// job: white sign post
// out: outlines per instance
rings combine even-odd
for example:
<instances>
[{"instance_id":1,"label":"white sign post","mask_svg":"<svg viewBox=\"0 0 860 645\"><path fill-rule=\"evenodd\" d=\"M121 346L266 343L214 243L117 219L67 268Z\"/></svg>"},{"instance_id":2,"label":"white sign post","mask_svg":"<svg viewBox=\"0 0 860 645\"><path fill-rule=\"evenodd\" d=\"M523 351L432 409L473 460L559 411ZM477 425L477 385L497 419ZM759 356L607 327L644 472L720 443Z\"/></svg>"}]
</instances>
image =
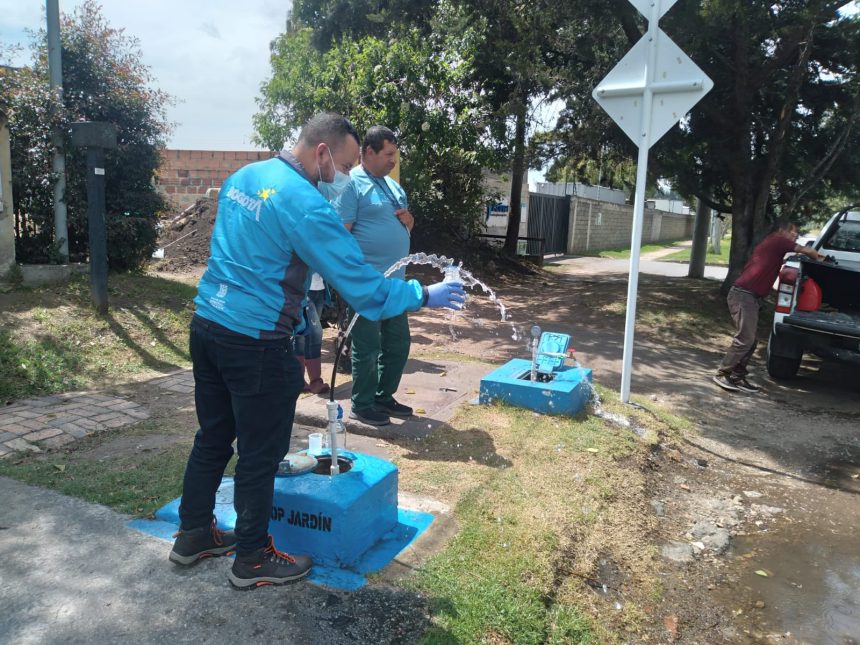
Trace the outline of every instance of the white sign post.
<instances>
[{"instance_id":1,"label":"white sign post","mask_svg":"<svg viewBox=\"0 0 860 645\"><path fill-rule=\"evenodd\" d=\"M683 117L713 86L713 82L658 26L659 19L677 0L629 0L649 20L647 32L609 73L594 90L592 96L639 148L631 243L631 249L622 370L621 401L629 403L640 252L644 214L645 191L649 148Z\"/></svg>"}]
</instances>

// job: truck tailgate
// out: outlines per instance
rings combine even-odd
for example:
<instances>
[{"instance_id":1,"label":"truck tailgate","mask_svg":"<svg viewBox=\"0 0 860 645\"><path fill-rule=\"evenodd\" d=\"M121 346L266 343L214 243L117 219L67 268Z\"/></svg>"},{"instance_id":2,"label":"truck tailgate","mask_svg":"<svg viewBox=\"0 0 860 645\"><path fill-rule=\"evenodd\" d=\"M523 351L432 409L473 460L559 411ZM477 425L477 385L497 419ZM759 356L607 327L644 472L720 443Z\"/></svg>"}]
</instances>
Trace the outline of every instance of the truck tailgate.
<instances>
[{"instance_id":1,"label":"truck tailgate","mask_svg":"<svg viewBox=\"0 0 860 645\"><path fill-rule=\"evenodd\" d=\"M783 319L782 323L795 327L828 334L860 339L860 314L852 314L837 312L830 313L817 311L813 312L796 312Z\"/></svg>"}]
</instances>

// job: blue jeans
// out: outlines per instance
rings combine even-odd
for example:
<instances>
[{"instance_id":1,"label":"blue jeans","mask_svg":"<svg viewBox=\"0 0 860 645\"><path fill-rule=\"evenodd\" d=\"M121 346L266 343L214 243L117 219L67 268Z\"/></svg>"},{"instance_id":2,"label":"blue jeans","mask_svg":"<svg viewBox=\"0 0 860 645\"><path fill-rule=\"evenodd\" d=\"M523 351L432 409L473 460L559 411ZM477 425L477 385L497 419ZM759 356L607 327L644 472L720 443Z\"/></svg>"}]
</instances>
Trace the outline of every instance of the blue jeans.
<instances>
[{"instance_id":1,"label":"blue jeans","mask_svg":"<svg viewBox=\"0 0 860 645\"><path fill-rule=\"evenodd\" d=\"M297 356L302 356L308 359L317 359L321 357L322 341L323 332L320 317L325 298L325 290L307 292L310 302L305 308L307 327L304 334L295 336L294 341L294 348Z\"/></svg>"},{"instance_id":2,"label":"blue jeans","mask_svg":"<svg viewBox=\"0 0 860 645\"><path fill-rule=\"evenodd\" d=\"M199 427L186 468L179 514L183 531L211 524L216 496L226 466L233 454L232 442L236 441L238 456L235 471L234 505L236 512L237 553L248 554L266 545L275 477L280 460L288 452L297 398L303 387L303 372L292 352L291 338L260 340L232 332L196 315L191 323L190 344L195 384L195 402Z\"/></svg>"}]
</instances>

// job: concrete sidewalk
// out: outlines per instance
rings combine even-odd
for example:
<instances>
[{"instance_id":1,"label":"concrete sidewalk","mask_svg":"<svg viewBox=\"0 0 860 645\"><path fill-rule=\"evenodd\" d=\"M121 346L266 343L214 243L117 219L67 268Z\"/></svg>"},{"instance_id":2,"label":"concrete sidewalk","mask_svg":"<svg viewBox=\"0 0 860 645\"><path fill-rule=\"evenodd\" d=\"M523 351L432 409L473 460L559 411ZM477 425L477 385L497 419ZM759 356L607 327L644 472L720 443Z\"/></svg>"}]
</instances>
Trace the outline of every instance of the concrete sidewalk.
<instances>
[{"instance_id":1,"label":"concrete sidewalk","mask_svg":"<svg viewBox=\"0 0 860 645\"><path fill-rule=\"evenodd\" d=\"M107 508L0 477L0 581L0 643L184 642L389 643L416 643L428 624L424 600L412 593L378 584L352 592L332 591L303 581L286 587L267 587L244 593L232 590L225 575L232 561L221 558L205 560L190 568L180 568L167 561L170 544L127 527L129 518ZM493 368L483 363L440 361L428 362L413 359L408 362L397 398L416 409L416 416L378 429L347 420L349 449L390 458L388 447L402 437L425 436L449 420L459 405L476 397L481 377ZM151 416L145 406L131 400L131 395L101 394L89 392L24 401L0 410L0 424L29 450L48 450L53 437L66 436L76 439L66 424L75 424L77 434L102 433ZM402 499L401 504L415 509L425 502L438 518L416 543L405 549L384 572L395 577L418 565L454 530L449 514L426 500ZM291 450L298 451L307 447L307 434L325 426L325 398L307 395L298 402ZM189 370L157 378L149 385L171 392L174 402L193 405L193 379ZM94 413L119 415L81 426L79 416ZM350 383L337 388L337 397L348 415ZM32 420L61 432L40 439Z\"/></svg>"},{"instance_id":2,"label":"concrete sidewalk","mask_svg":"<svg viewBox=\"0 0 860 645\"><path fill-rule=\"evenodd\" d=\"M23 400L0 409L0 458L10 456L17 451L39 452L59 447L91 434L105 432L150 419L153 413L145 406L133 400L134 395L86 391ZM337 386L336 397L344 409L344 420L349 432L377 439L391 439L400 436L424 436L449 419L460 404L477 396L480 378L492 370L493 366L486 363L467 363L410 359L407 364L397 396L400 401L414 408L417 412L410 420L392 419L392 425L376 428L348 419L351 383ZM297 403L293 450L305 448L307 432L326 427L326 398L303 393ZM194 381L192 371L188 369L153 379L150 384L171 393L177 404L193 405Z\"/></svg>"},{"instance_id":3,"label":"concrete sidewalk","mask_svg":"<svg viewBox=\"0 0 860 645\"><path fill-rule=\"evenodd\" d=\"M168 562L169 543L126 527L128 518L103 507L0 477L0 579L0 643L30 644L77 643L293 643L300 644L416 643L428 624L424 601L414 594L385 586L367 587L351 593L332 591L303 582L281 587L265 587L248 592L233 591L225 575L232 562L229 558L208 558L187 569Z\"/></svg>"},{"instance_id":4,"label":"concrete sidewalk","mask_svg":"<svg viewBox=\"0 0 860 645\"><path fill-rule=\"evenodd\" d=\"M629 272L630 259L616 259L585 256L563 256L546 261L545 266L558 266L564 273L572 275L582 275L591 277L609 275L622 275L626 276ZM642 256L639 267L640 273L653 275L673 277L686 277L689 269L688 263L670 262L648 259ZM704 278L714 280L724 280L728 272L728 267L709 265L705 267Z\"/></svg>"}]
</instances>

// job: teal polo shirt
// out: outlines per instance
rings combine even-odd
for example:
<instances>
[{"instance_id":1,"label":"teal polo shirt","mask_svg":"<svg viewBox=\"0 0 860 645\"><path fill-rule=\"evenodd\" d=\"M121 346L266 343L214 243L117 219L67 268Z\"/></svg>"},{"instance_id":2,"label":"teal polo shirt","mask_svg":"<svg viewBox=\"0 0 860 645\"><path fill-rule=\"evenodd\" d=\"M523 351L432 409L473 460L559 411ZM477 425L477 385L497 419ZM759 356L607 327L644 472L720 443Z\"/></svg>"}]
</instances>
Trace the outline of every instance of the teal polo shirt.
<instances>
[{"instance_id":1,"label":"teal polo shirt","mask_svg":"<svg viewBox=\"0 0 860 645\"><path fill-rule=\"evenodd\" d=\"M410 248L410 234L394 213L397 209L409 207L406 193L398 183L389 177L374 177L360 165L352 169L350 176L351 180L349 185L333 204L345 224L352 224L351 232L363 253L366 261L377 270L384 272L397 261L409 254ZM391 277L404 278L405 274L405 267L393 273Z\"/></svg>"}]
</instances>

